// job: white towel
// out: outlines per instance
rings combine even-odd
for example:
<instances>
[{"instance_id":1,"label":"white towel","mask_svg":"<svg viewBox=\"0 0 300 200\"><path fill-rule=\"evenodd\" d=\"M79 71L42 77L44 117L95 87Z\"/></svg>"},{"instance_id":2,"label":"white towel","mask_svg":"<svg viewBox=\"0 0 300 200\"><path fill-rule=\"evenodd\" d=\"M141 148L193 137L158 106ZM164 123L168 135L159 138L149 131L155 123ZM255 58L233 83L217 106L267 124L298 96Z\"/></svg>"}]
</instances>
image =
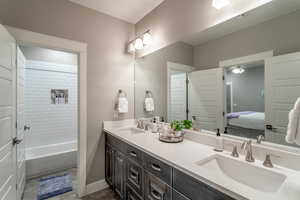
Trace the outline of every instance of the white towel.
<instances>
[{"instance_id":1,"label":"white towel","mask_svg":"<svg viewBox=\"0 0 300 200\"><path fill-rule=\"evenodd\" d=\"M154 102L153 98L148 97L146 98L145 99L145 103L144 101L145 107L145 111L149 112L153 112L154 110Z\"/></svg>"},{"instance_id":2,"label":"white towel","mask_svg":"<svg viewBox=\"0 0 300 200\"><path fill-rule=\"evenodd\" d=\"M121 113L128 113L128 101L126 97L119 97L118 102L118 112Z\"/></svg>"},{"instance_id":3,"label":"white towel","mask_svg":"<svg viewBox=\"0 0 300 200\"><path fill-rule=\"evenodd\" d=\"M295 103L294 107L289 113L289 121L287 129L286 142L291 143L295 143L299 145L300 145L300 96Z\"/></svg>"}]
</instances>

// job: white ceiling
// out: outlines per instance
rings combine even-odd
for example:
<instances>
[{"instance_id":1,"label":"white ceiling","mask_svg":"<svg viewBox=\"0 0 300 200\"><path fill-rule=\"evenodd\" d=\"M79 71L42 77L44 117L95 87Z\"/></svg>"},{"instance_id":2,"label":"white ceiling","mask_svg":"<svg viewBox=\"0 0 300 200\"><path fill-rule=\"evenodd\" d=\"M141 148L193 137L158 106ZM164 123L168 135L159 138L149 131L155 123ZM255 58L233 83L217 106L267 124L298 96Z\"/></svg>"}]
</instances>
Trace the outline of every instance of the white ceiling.
<instances>
[{"instance_id":1,"label":"white ceiling","mask_svg":"<svg viewBox=\"0 0 300 200\"><path fill-rule=\"evenodd\" d=\"M194 46L202 44L215 39L220 38L227 35L235 32L264 22L272 19L295 11L300 9L300 0L274 0L267 4L266 4L248 12L243 16L237 17L216 25L201 32L192 34L184 37L182 40L184 42Z\"/></svg>"},{"instance_id":2,"label":"white ceiling","mask_svg":"<svg viewBox=\"0 0 300 200\"><path fill-rule=\"evenodd\" d=\"M70 0L71 2L76 3L81 5L98 11L109 15L126 21L135 24L146 15L155 8L163 2L165 0Z\"/></svg>"}]
</instances>

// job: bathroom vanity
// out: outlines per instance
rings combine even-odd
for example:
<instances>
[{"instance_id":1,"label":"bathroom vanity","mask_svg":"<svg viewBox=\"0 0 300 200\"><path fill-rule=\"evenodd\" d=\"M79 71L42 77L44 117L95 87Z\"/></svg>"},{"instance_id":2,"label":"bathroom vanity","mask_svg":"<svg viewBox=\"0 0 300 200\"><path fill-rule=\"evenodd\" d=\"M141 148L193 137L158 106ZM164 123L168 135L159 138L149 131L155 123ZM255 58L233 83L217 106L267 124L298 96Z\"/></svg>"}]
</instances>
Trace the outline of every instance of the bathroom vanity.
<instances>
[{"instance_id":1,"label":"bathroom vanity","mask_svg":"<svg viewBox=\"0 0 300 200\"><path fill-rule=\"evenodd\" d=\"M300 175L299 170L280 166L275 162L274 168L268 168L262 165L266 152L270 152L274 153L272 149L254 144L254 152L261 152L255 154L255 162L249 162L245 161L245 157L243 153L237 158L231 156L232 145L226 151L220 152L215 152L213 145L215 136L200 132L190 132L186 133L186 138L182 143L172 144L160 142L157 135L137 128L134 124L134 120L114 122L104 122L104 128L106 143L105 147L106 157L105 163L106 181L121 199L138 200L146 199L153 200L225 200L243 200L247 199L254 200L277 200L282 199L295 200L299 199L300 193ZM281 157L283 163L290 155L277 152ZM226 144L231 144L235 141L225 139ZM240 147L240 142L236 140L234 144ZM297 156L292 159L299 159ZM265 155L260 158L259 155Z\"/></svg>"},{"instance_id":2,"label":"bathroom vanity","mask_svg":"<svg viewBox=\"0 0 300 200\"><path fill-rule=\"evenodd\" d=\"M210 186L201 181L194 178L183 171L175 168L171 166L162 160L141 149L136 148L128 142L123 141L107 131L105 136L106 140L106 158L105 163L106 181L111 186L121 199L136 200L148 199L149 200L186 200L190 199L201 200L232 200L235 199Z\"/></svg>"}]
</instances>

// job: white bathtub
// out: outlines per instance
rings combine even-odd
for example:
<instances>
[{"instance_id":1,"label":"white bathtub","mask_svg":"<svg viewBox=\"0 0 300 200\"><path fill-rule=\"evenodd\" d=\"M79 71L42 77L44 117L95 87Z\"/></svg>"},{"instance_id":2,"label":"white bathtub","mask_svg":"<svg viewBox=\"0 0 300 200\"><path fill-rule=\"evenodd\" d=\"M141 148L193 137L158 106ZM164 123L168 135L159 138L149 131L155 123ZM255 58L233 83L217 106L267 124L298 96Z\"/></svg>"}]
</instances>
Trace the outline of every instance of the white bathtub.
<instances>
[{"instance_id":1,"label":"white bathtub","mask_svg":"<svg viewBox=\"0 0 300 200\"><path fill-rule=\"evenodd\" d=\"M76 140L71 142L64 143L42 146L30 148L26 148L26 174L27 178L32 178L44 175L71 168L76 167L77 161L77 144Z\"/></svg>"}]
</instances>

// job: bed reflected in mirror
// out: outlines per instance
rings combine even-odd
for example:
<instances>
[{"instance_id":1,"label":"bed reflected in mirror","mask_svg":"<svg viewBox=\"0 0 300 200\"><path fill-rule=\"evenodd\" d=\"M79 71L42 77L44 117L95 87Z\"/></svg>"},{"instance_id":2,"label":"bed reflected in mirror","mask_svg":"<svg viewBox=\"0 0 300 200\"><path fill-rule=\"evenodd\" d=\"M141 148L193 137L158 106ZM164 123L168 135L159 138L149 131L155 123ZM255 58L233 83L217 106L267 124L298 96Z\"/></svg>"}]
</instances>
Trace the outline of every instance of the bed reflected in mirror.
<instances>
[{"instance_id":1,"label":"bed reflected in mirror","mask_svg":"<svg viewBox=\"0 0 300 200\"><path fill-rule=\"evenodd\" d=\"M226 107L226 121L227 133L231 135L240 136L250 138L256 138L260 135L264 136L265 124L265 109L264 102L265 104L264 93L264 62L255 62L253 63L243 64L229 67L225 68L225 92L226 98L224 98Z\"/></svg>"}]
</instances>

